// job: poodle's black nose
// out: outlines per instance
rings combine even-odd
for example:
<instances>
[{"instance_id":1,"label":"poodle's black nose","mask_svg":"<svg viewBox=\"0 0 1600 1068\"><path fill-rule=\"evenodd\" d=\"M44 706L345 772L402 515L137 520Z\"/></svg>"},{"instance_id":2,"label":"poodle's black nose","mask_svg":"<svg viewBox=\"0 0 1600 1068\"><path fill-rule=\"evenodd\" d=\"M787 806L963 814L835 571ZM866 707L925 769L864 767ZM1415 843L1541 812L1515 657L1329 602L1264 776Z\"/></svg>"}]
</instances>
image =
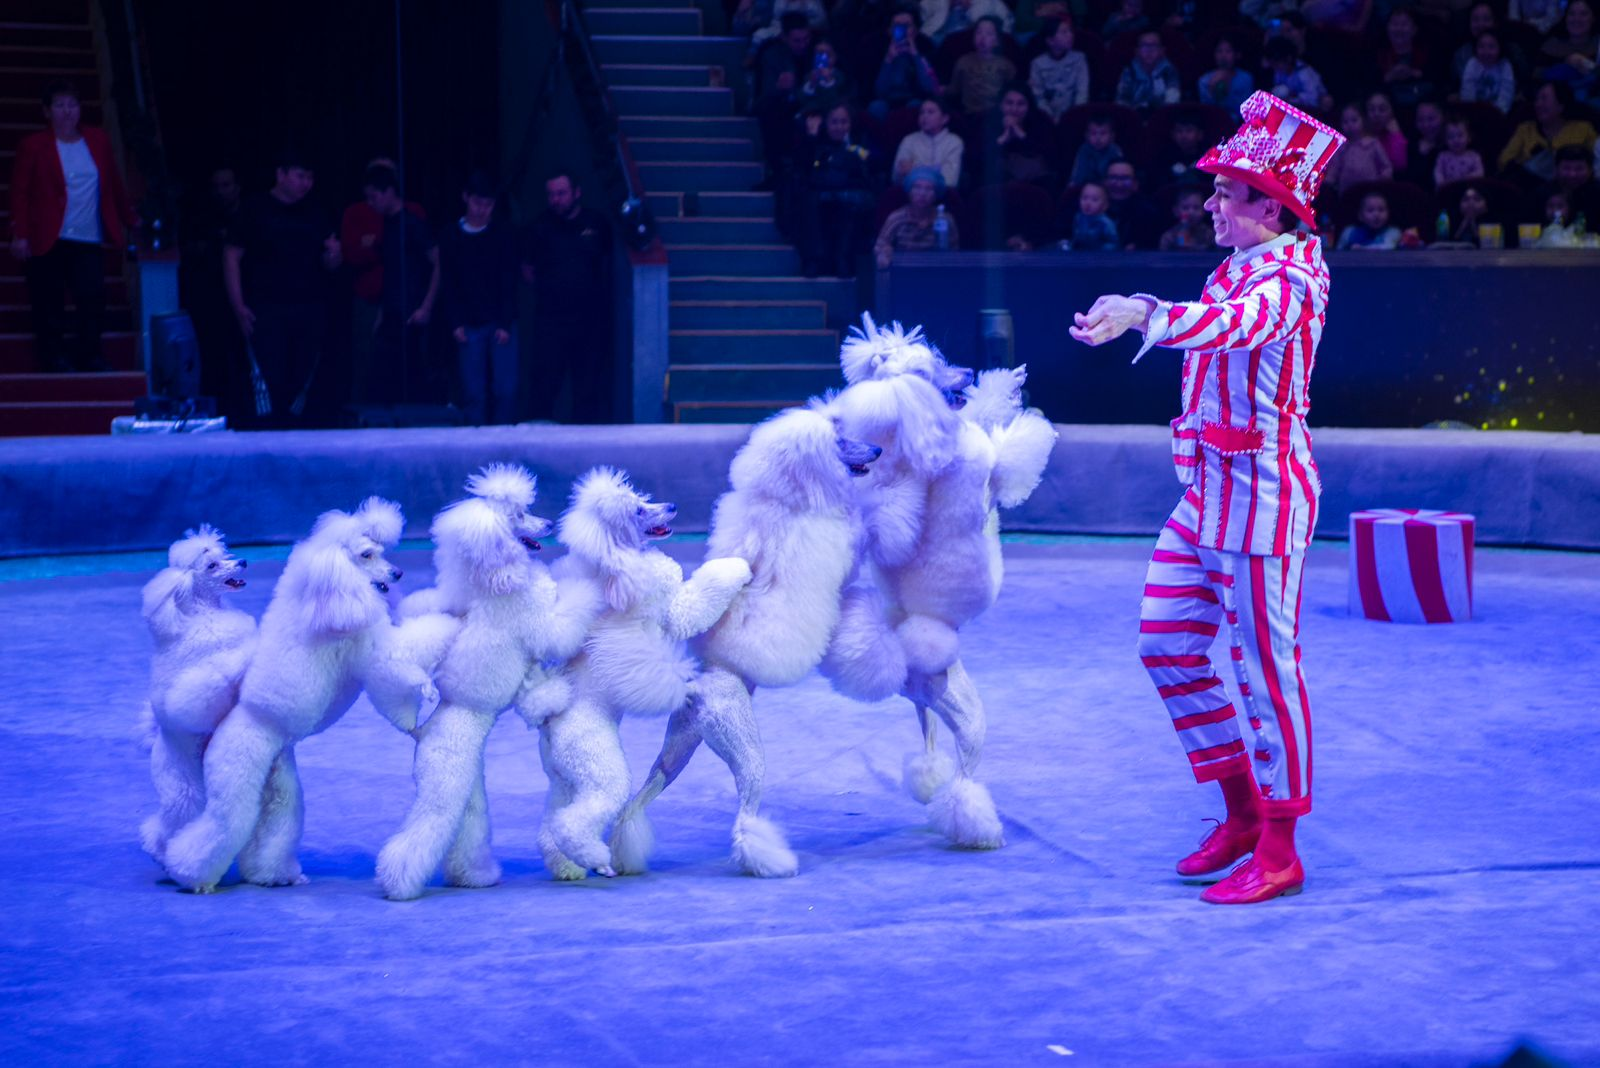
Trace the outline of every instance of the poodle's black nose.
<instances>
[{"instance_id":1,"label":"poodle's black nose","mask_svg":"<svg viewBox=\"0 0 1600 1068\"><path fill-rule=\"evenodd\" d=\"M871 445L869 447L871 451L870 453L872 460L876 460L881 456L883 449L881 446Z\"/></svg>"},{"instance_id":2,"label":"poodle's black nose","mask_svg":"<svg viewBox=\"0 0 1600 1068\"><path fill-rule=\"evenodd\" d=\"M236 563L239 568L246 568L248 565L248 561L245 559L237 559Z\"/></svg>"},{"instance_id":3,"label":"poodle's black nose","mask_svg":"<svg viewBox=\"0 0 1600 1068\"><path fill-rule=\"evenodd\" d=\"M676 503L664 502L662 506L668 518L675 517L677 510Z\"/></svg>"},{"instance_id":4,"label":"poodle's black nose","mask_svg":"<svg viewBox=\"0 0 1600 1068\"><path fill-rule=\"evenodd\" d=\"M391 567L390 572L390 580L397 582L403 578L403 571L397 567Z\"/></svg>"}]
</instances>

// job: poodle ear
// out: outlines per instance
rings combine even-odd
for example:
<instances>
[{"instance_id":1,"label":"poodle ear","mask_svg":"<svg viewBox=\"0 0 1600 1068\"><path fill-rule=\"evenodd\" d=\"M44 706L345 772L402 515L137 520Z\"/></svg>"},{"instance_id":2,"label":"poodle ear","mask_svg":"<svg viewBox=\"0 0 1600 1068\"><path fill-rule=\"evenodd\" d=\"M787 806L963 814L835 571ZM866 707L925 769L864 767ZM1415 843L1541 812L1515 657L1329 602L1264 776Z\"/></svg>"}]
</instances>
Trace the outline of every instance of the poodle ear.
<instances>
[{"instance_id":1,"label":"poodle ear","mask_svg":"<svg viewBox=\"0 0 1600 1068\"><path fill-rule=\"evenodd\" d=\"M356 517L361 523L364 533L374 541L386 547L391 547L399 541L404 528L404 520L400 508L394 503L373 495L364 501L356 513Z\"/></svg>"},{"instance_id":2,"label":"poodle ear","mask_svg":"<svg viewBox=\"0 0 1600 1068\"><path fill-rule=\"evenodd\" d=\"M147 583L142 591L142 612L147 621L169 607L179 612L186 611L193 599L194 573L189 567L169 567L162 570Z\"/></svg>"},{"instance_id":3,"label":"poodle ear","mask_svg":"<svg viewBox=\"0 0 1600 1068\"><path fill-rule=\"evenodd\" d=\"M901 452L917 469L930 476L943 471L954 459L960 427L959 418L935 388L920 378L904 374L889 383L895 394L897 403Z\"/></svg>"},{"instance_id":4,"label":"poodle ear","mask_svg":"<svg viewBox=\"0 0 1600 1068\"><path fill-rule=\"evenodd\" d=\"M300 590L304 629L308 634L345 634L365 628L381 617L384 606L371 585L371 580L353 564L343 543L336 541L309 541L300 547L305 552Z\"/></svg>"},{"instance_id":5,"label":"poodle ear","mask_svg":"<svg viewBox=\"0 0 1600 1068\"><path fill-rule=\"evenodd\" d=\"M435 535L443 549L457 558L474 585L499 596L525 586L529 575L527 551L515 537L505 517L482 499L472 498L454 505L441 515L435 526Z\"/></svg>"}]
</instances>

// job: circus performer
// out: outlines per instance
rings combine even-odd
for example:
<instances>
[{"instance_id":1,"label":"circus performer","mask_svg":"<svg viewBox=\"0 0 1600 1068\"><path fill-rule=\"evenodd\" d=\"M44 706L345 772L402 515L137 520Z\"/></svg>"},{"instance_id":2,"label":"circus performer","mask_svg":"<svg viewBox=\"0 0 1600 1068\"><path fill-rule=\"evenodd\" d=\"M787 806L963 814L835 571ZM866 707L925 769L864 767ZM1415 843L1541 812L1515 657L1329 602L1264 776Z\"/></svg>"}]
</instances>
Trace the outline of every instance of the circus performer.
<instances>
[{"instance_id":1,"label":"circus performer","mask_svg":"<svg viewBox=\"0 0 1600 1068\"><path fill-rule=\"evenodd\" d=\"M1200 896L1217 905L1254 903L1301 891L1306 876L1293 841L1297 819L1311 811L1311 716L1297 639L1304 557L1315 527L1320 484L1306 424L1309 379L1325 320L1330 280L1318 236L1296 229L1296 217L1308 225L1326 167L1345 140L1340 134L1269 94L1257 92L1244 103L1240 130L1202 157L1197 168L1215 176L1208 202L1218 245L1237 250L1211 275L1199 302L1171 303L1146 294L1101 296L1069 331L1079 341L1099 346L1134 328L1146 336L1136 360L1156 345L1183 350L1182 413L1173 423L1173 462L1186 491L1159 536L1149 567L1141 610L1139 653L1170 714L1197 781L1220 783L1227 816L1176 869L1187 878L1213 875L1250 856ZM1235 708L1207 652L1224 627L1253 746L1245 744Z\"/></svg>"}]
</instances>

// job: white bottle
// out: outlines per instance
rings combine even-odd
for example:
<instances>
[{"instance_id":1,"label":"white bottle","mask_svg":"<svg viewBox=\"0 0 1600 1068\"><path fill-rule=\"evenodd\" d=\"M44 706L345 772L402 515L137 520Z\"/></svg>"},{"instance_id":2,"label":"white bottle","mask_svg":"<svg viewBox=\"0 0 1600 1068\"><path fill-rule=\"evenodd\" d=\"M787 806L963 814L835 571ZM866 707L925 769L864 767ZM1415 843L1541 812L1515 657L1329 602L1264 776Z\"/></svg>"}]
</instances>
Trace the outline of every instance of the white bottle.
<instances>
[{"instance_id":1,"label":"white bottle","mask_svg":"<svg viewBox=\"0 0 1600 1068\"><path fill-rule=\"evenodd\" d=\"M937 208L935 219L932 225L935 238L935 246L940 250L948 250L950 246L949 234L950 224L944 204L940 204Z\"/></svg>"}]
</instances>

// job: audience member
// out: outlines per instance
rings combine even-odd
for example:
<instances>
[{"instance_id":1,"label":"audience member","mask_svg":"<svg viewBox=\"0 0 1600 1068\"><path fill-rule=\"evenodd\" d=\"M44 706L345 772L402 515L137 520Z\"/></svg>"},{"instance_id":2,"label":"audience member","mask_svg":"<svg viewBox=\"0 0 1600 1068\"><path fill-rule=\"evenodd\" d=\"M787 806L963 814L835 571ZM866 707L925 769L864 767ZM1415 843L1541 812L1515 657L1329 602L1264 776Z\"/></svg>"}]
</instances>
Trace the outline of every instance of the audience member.
<instances>
[{"instance_id":1,"label":"audience member","mask_svg":"<svg viewBox=\"0 0 1600 1068\"><path fill-rule=\"evenodd\" d=\"M1020 37L1028 37L1035 34L1047 34L1051 31L1044 25L1047 21L1073 18L1073 5L1067 0L1019 0L1015 8L1015 20L1013 30Z\"/></svg>"},{"instance_id":2,"label":"audience member","mask_svg":"<svg viewBox=\"0 0 1600 1068\"><path fill-rule=\"evenodd\" d=\"M30 297L37 366L42 372L102 371L108 368L100 349L106 302L104 245L120 249L130 243L138 218L124 189L106 133L96 127L82 125L80 95L70 83L58 82L47 86L40 99L47 128L27 135L18 143L11 178L11 254L23 266ZM67 345L66 295L70 290L76 313L72 345Z\"/></svg>"},{"instance_id":3,"label":"audience member","mask_svg":"<svg viewBox=\"0 0 1600 1068\"><path fill-rule=\"evenodd\" d=\"M1117 224L1108 213L1109 199L1106 190L1097 183L1091 182L1084 185L1079 192L1077 208L1070 231L1070 247L1077 251L1115 251L1123 247Z\"/></svg>"},{"instance_id":4,"label":"audience member","mask_svg":"<svg viewBox=\"0 0 1600 1068\"><path fill-rule=\"evenodd\" d=\"M1254 83L1250 74L1237 69L1238 51L1231 37L1218 37L1213 56L1216 66L1199 78L1197 96L1200 102L1224 109L1236 119L1244 101L1254 90Z\"/></svg>"},{"instance_id":5,"label":"audience member","mask_svg":"<svg viewBox=\"0 0 1600 1068\"><path fill-rule=\"evenodd\" d=\"M1107 212L1116 223L1118 232L1127 249L1154 249L1162 229L1161 213L1154 203L1141 192L1134 165L1125 159L1111 162L1107 170L1104 187L1108 198Z\"/></svg>"},{"instance_id":6,"label":"audience member","mask_svg":"<svg viewBox=\"0 0 1600 1068\"><path fill-rule=\"evenodd\" d=\"M1014 24L1014 17L1010 8L1001 0L919 0L924 31L939 42L953 35L975 27L980 20L987 18L995 20L997 31L1010 33Z\"/></svg>"},{"instance_id":7,"label":"audience member","mask_svg":"<svg viewBox=\"0 0 1600 1068\"><path fill-rule=\"evenodd\" d=\"M1070 15L1044 20L1040 34L1045 43L1046 51L1035 57L1030 65L1029 84L1039 108L1053 122L1058 122L1066 110L1088 103L1090 87L1087 59L1082 52L1074 50L1074 29Z\"/></svg>"},{"instance_id":8,"label":"audience member","mask_svg":"<svg viewBox=\"0 0 1600 1068\"><path fill-rule=\"evenodd\" d=\"M997 105L1005 86L1016 78L1016 67L1000 51L1000 22L991 16L984 16L973 31L973 51L958 58L953 71L948 94L967 115L979 115Z\"/></svg>"},{"instance_id":9,"label":"audience member","mask_svg":"<svg viewBox=\"0 0 1600 1068\"><path fill-rule=\"evenodd\" d=\"M872 163L870 151L852 138L852 118L848 105L836 105L825 117L809 116L800 170L804 177L800 194L802 271L809 278L823 273L848 278L855 275L855 259L866 238L875 199L872 193Z\"/></svg>"},{"instance_id":10,"label":"audience member","mask_svg":"<svg viewBox=\"0 0 1600 1068\"><path fill-rule=\"evenodd\" d=\"M1069 182L1071 186L1081 186L1090 182L1103 182L1110 164L1124 158L1124 154L1116 139L1115 125L1111 117L1096 117L1090 118L1086 126L1084 143L1080 145L1075 155Z\"/></svg>"},{"instance_id":11,"label":"audience member","mask_svg":"<svg viewBox=\"0 0 1600 1068\"><path fill-rule=\"evenodd\" d=\"M1399 247L1402 235L1398 228L1390 224L1390 209L1384 194L1373 192L1362 197L1357 222L1346 227L1340 235L1337 244L1338 249L1395 249Z\"/></svg>"},{"instance_id":12,"label":"audience member","mask_svg":"<svg viewBox=\"0 0 1600 1068\"><path fill-rule=\"evenodd\" d=\"M1596 182L1593 158L1583 148L1568 144L1555 152L1555 179L1547 190L1561 193L1566 197L1572 213L1569 218L1579 214L1585 215L1587 221L1600 227L1600 183Z\"/></svg>"},{"instance_id":13,"label":"audience member","mask_svg":"<svg viewBox=\"0 0 1600 1068\"><path fill-rule=\"evenodd\" d=\"M1392 161L1372 132L1361 107L1351 102L1340 109L1339 130L1348 138L1346 143L1324 170L1324 185L1341 193L1363 182L1392 179L1394 173Z\"/></svg>"},{"instance_id":14,"label":"audience member","mask_svg":"<svg viewBox=\"0 0 1600 1068\"><path fill-rule=\"evenodd\" d=\"M1456 222L1451 233L1451 240L1476 246L1480 244L1479 228L1481 224L1489 221L1487 217L1489 208L1488 201L1480 188L1474 185L1463 189L1456 210Z\"/></svg>"},{"instance_id":15,"label":"audience member","mask_svg":"<svg viewBox=\"0 0 1600 1068\"><path fill-rule=\"evenodd\" d=\"M1238 7L1239 14L1248 19L1270 34L1278 28L1284 15L1298 10L1300 6L1299 0L1240 0Z\"/></svg>"},{"instance_id":16,"label":"audience member","mask_svg":"<svg viewBox=\"0 0 1600 1068\"><path fill-rule=\"evenodd\" d=\"M1033 105L1024 86L1014 85L1005 90L997 109L985 117L978 185L987 185L1014 182L1032 183L1054 188L1058 178L1052 132L1049 122Z\"/></svg>"},{"instance_id":17,"label":"audience member","mask_svg":"<svg viewBox=\"0 0 1600 1068\"><path fill-rule=\"evenodd\" d=\"M547 208L531 223L523 251L523 278L532 285L536 302L536 342L532 369L536 416L577 423L609 423L613 414L610 324L612 230L602 214L582 204L583 191L569 171L558 171L545 182Z\"/></svg>"},{"instance_id":18,"label":"audience member","mask_svg":"<svg viewBox=\"0 0 1600 1068\"><path fill-rule=\"evenodd\" d=\"M249 381L241 341L224 285L223 258L229 234L236 229L243 196L234 168L220 165L209 174L202 201L185 214L179 271L180 305L190 313L201 355L201 393L217 400L218 412L235 420L250 411Z\"/></svg>"},{"instance_id":19,"label":"audience member","mask_svg":"<svg viewBox=\"0 0 1600 1068\"><path fill-rule=\"evenodd\" d=\"M1434 77L1429 52L1419 37L1417 19L1408 8L1398 7L1391 11L1386 22L1387 45L1378 53L1378 66L1386 90L1394 101L1406 108L1434 92Z\"/></svg>"},{"instance_id":20,"label":"audience member","mask_svg":"<svg viewBox=\"0 0 1600 1068\"><path fill-rule=\"evenodd\" d=\"M344 265L351 274L351 377L350 398L354 403L363 404L379 399L375 392L374 361L382 304L384 264L383 255L384 217L370 205L364 195L343 211L339 232ZM366 168L385 167L392 171L396 169L394 161L386 157L377 157L368 161ZM407 201L406 210L419 221L426 221L426 213L419 203ZM392 395L395 389L388 389L386 395ZM380 384L377 392L386 392Z\"/></svg>"},{"instance_id":21,"label":"audience member","mask_svg":"<svg viewBox=\"0 0 1600 1068\"><path fill-rule=\"evenodd\" d=\"M947 185L940 171L931 167L919 167L907 174L902 183L907 193L909 203L888 214L873 247L879 269L888 269L896 251L926 251L939 249L939 238L934 226L938 213L937 206L943 199ZM958 250L960 246L959 232L955 220L946 213L945 250Z\"/></svg>"},{"instance_id":22,"label":"audience member","mask_svg":"<svg viewBox=\"0 0 1600 1068\"><path fill-rule=\"evenodd\" d=\"M1115 97L1117 103L1141 110L1177 103L1181 95L1181 80L1177 70L1167 58L1159 33L1146 31L1139 35L1134 58L1124 70L1119 80Z\"/></svg>"},{"instance_id":23,"label":"audience member","mask_svg":"<svg viewBox=\"0 0 1600 1068\"><path fill-rule=\"evenodd\" d=\"M825 111L840 103L849 103L854 97L854 86L849 77L838 65L838 54L832 43L826 40L818 40L813 48L813 61L798 95L799 108L801 112L812 110Z\"/></svg>"},{"instance_id":24,"label":"audience member","mask_svg":"<svg viewBox=\"0 0 1600 1068\"><path fill-rule=\"evenodd\" d=\"M1468 11L1466 27L1466 40L1457 47L1452 57L1451 71L1458 82L1468 62L1475 55L1477 38L1487 31L1500 36L1500 29L1494 6L1487 0L1476 0ZM1506 58L1511 59L1508 51Z\"/></svg>"},{"instance_id":25,"label":"audience member","mask_svg":"<svg viewBox=\"0 0 1600 1068\"><path fill-rule=\"evenodd\" d=\"M923 51L922 42L928 39L918 33L919 12L901 10L893 16L889 29L889 41L874 81L874 99L869 110L881 120L891 111L930 97L939 97L942 91L929 54Z\"/></svg>"},{"instance_id":26,"label":"audience member","mask_svg":"<svg viewBox=\"0 0 1600 1068\"><path fill-rule=\"evenodd\" d=\"M960 137L948 129L950 119L946 103L936 95L921 102L918 114L918 131L906 135L898 146L893 164L893 178L901 182L914 170L920 167L932 167L941 173L947 187L954 187L960 180L965 145Z\"/></svg>"},{"instance_id":27,"label":"audience member","mask_svg":"<svg viewBox=\"0 0 1600 1068\"><path fill-rule=\"evenodd\" d=\"M1547 65L1543 75L1548 78L1560 77L1569 81L1572 76L1568 71L1581 72L1586 68L1592 71L1597 50L1594 9L1588 0L1568 0L1559 31L1551 33L1544 42L1539 54L1540 61ZM1555 71L1555 67L1566 67L1567 71Z\"/></svg>"},{"instance_id":28,"label":"audience member","mask_svg":"<svg viewBox=\"0 0 1600 1068\"><path fill-rule=\"evenodd\" d=\"M794 24L790 16L798 16L804 19L808 27L816 34L824 32L828 26L827 9L821 0L771 0L771 4L763 3L759 8L771 8L767 23L751 33L752 43L758 46L768 40L782 35L786 30L785 19L789 19L788 25Z\"/></svg>"},{"instance_id":29,"label":"audience member","mask_svg":"<svg viewBox=\"0 0 1600 1068\"><path fill-rule=\"evenodd\" d=\"M1322 113L1330 108L1331 99L1318 72L1300 58L1292 42L1284 37L1275 37L1267 41L1264 51L1264 61L1273 81L1272 94L1303 110Z\"/></svg>"},{"instance_id":30,"label":"audience member","mask_svg":"<svg viewBox=\"0 0 1600 1068\"><path fill-rule=\"evenodd\" d=\"M1209 214L1204 207L1206 193L1197 189L1184 189L1178 194L1172 210L1177 223L1162 234L1158 246L1160 251L1209 251L1215 249L1215 237Z\"/></svg>"},{"instance_id":31,"label":"audience member","mask_svg":"<svg viewBox=\"0 0 1600 1068\"><path fill-rule=\"evenodd\" d=\"M1145 14L1143 0L1120 0L1117 9L1110 15L1102 26L1101 35L1108 40L1122 34L1141 32L1151 27L1152 23L1149 17Z\"/></svg>"},{"instance_id":32,"label":"audience member","mask_svg":"<svg viewBox=\"0 0 1600 1068\"><path fill-rule=\"evenodd\" d=\"M1365 32L1374 8L1373 0L1306 0L1299 11L1285 13L1284 20L1303 18L1307 24L1321 31L1334 31L1357 36Z\"/></svg>"},{"instance_id":33,"label":"audience member","mask_svg":"<svg viewBox=\"0 0 1600 1068\"><path fill-rule=\"evenodd\" d=\"M1468 61L1462 73L1459 92L1461 100L1467 102L1481 101L1492 104L1503 113L1509 113L1515 94L1515 77L1511 63L1502 56L1499 38L1493 31L1486 31L1478 36L1473 57Z\"/></svg>"},{"instance_id":34,"label":"audience member","mask_svg":"<svg viewBox=\"0 0 1600 1068\"><path fill-rule=\"evenodd\" d=\"M1555 152L1566 145L1578 145L1591 152L1596 146L1596 130L1588 121L1568 118L1573 102L1571 88L1561 83L1547 82L1538 89L1533 98L1534 118L1518 125L1497 160L1503 175L1527 188L1553 179L1555 171Z\"/></svg>"},{"instance_id":35,"label":"audience member","mask_svg":"<svg viewBox=\"0 0 1600 1068\"><path fill-rule=\"evenodd\" d=\"M1433 183L1435 162L1444 144L1444 112L1440 105L1433 101L1423 101L1418 104L1413 116L1414 141L1409 146L1407 168L1399 176L1417 186L1426 188Z\"/></svg>"},{"instance_id":36,"label":"audience member","mask_svg":"<svg viewBox=\"0 0 1600 1068\"><path fill-rule=\"evenodd\" d=\"M255 425L311 426L328 416L328 409L341 400L318 375L323 353L329 274L342 263L342 250L331 221L310 199L315 174L306 157L290 150L279 153L274 184L269 192L247 199L240 210L238 224L223 253L226 291L250 355L253 376L258 377Z\"/></svg>"},{"instance_id":37,"label":"audience member","mask_svg":"<svg viewBox=\"0 0 1600 1068\"><path fill-rule=\"evenodd\" d=\"M1390 159L1395 173L1405 172L1408 160L1408 142L1399 125L1392 102L1383 92L1376 92L1367 98L1365 112L1369 130L1382 146Z\"/></svg>"},{"instance_id":38,"label":"audience member","mask_svg":"<svg viewBox=\"0 0 1600 1068\"><path fill-rule=\"evenodd\" d=\"M760 49L756 60L755 99L752 109L762 132L767 171L763 187L772 189L777 184L784 151L790 141L790 133L798 111L798 95L810 67L813 32L803 14L792 12L783 17L783 33Z\"/></svg>"},{"instance_id":39,"label":"audience member","mask_svg":"<svg viewBox=\"0 0 1600 1068\"><path fill-rule=\"evenodd\" d=\"M1509 0L1508 17L1511 21L1524 23L1533 27L1541 33L1548 33L1562 17L1563 9L1562 0Z\"/></svg>"},{"instance_id":40,"label":"audience member","mask_svg":"<svg viewBox=\"0 0 1600 1068\"><path fill-rule=\"evenodd\" d=\"M368 207L382 218L380 311L373 347L373 377L366 395L384 401L443 403L448 399L448 378L429 356L426 327L431 319L441 280L438 248L426 222L407 210L395 168L379 165L368 168L363 179L363 195Z\"/></svg>"},{"instance_id":41,"label":"audience member","mask_svg":"<svg viewBox=\"0 0 1600 1068\"><path fill-rule=\"evenodd\" d=\"M1458 116L1453 116L1445 122L1445 147L1438 153L1433 176L1435 187L1442 187L1451 183L1471 178L1480 178L1486 175L1481 155L1471 148L1470 128L1465 120Z\"/></svg>"},{"instance_id":42,"label":"audience member","mask_svg":"<svg viewBox=\"0 0 1600 1068\"><path fill-rule=\"evenodd\" d=\"M1191 114L1179 113L1171 122L1167 142L1157 151L1150 175L1152 187L1173 183L1185 185L1210 183L1210 176L1196 170L1195 166L1207 148L1199 118Z\"/></svg>"},{"instance_id":43,"label":"audience member","mask_svg":"<svg viewBox=\"0 0 1600 1068\"><path fill-rule=\"evenodd\" d=\"M486 174L476 171L466 181L461 195L465 213L442 233L438 248L441 274L440 316L456 346L457 368L466 418L470 426L516 422L519 370L518 350L512 339L516 317L517 258L514 243L505 224L495 219L496 187Z\"/></svg>"}]
</instances>

